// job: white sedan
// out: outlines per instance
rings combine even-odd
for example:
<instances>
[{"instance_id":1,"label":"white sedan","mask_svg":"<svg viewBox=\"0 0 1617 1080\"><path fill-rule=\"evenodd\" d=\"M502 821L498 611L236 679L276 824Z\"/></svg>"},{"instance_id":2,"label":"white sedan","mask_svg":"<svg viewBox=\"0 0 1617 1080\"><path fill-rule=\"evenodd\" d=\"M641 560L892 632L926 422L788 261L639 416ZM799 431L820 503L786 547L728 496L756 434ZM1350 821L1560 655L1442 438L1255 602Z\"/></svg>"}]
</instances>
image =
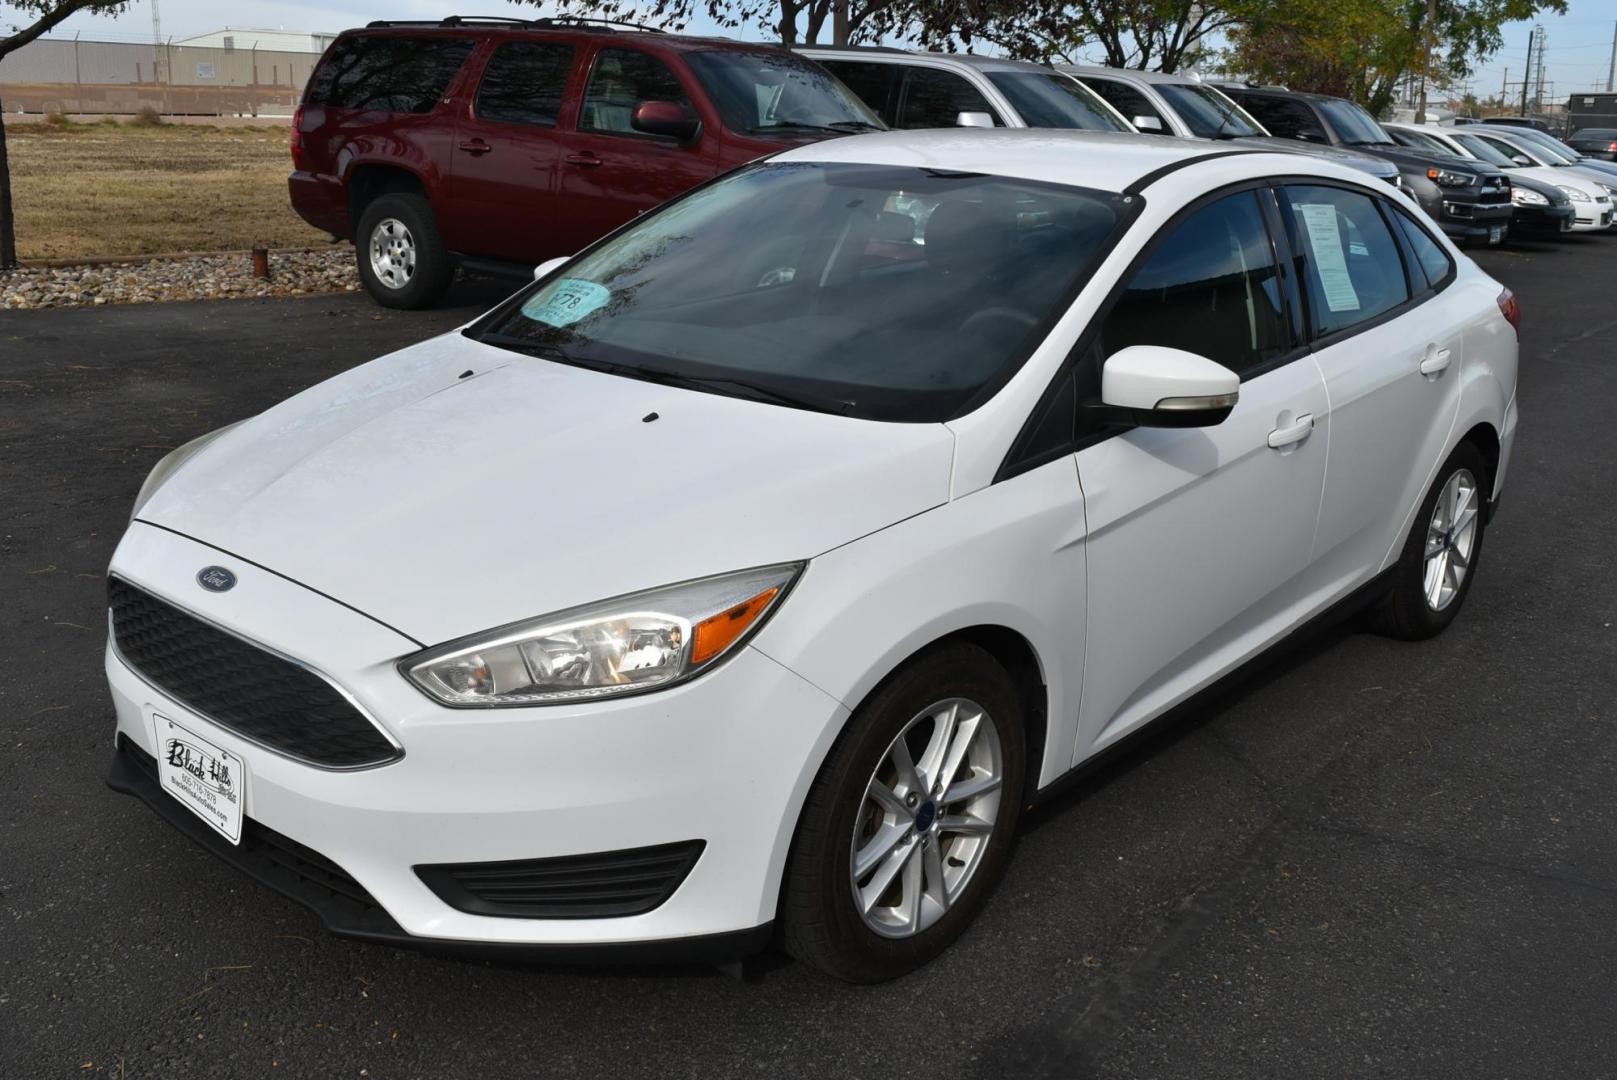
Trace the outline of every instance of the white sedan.
<instances>
[{"instance_id":1,"label":"white sedan","mask_svg":"<svg viewBox=\"0 0 1617 1080\"><path fill-rule=\"evenodd\" d=\"M834 977L873 982L934 958L981 910L1010 857L1019 815L1090 758L1178 708L1321 613L1359 603L1392 636L1425 638L1452 622L1471 589L1516 432L1517 305L1399 192L1326 160L1121 133L948 130L877 134L810 145L729 174L609 236L465 328L358 367L174 453L148 479L110 569L109 675L119 746L110 779L234 865L316 909L333 932L396 943L495 948L563 958L737 959L774 941Z\"/></svg>"}]
</instances>

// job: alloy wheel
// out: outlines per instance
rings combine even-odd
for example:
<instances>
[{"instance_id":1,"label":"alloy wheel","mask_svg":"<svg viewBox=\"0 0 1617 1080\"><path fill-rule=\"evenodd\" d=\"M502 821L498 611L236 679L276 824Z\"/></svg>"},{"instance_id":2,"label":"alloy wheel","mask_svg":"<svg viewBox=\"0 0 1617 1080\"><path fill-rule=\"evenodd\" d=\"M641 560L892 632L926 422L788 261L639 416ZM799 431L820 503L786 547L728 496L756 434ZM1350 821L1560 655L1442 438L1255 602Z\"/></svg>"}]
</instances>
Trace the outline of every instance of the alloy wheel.
<instances>
[{"instance_id":1,"label":"alloy wheel","mask_svg":"<svg viewBox=\"0 0 1617 1080\"><path fill-rule=\"evenodd\" d=\"M396 218L385 218L372 229L369 245L370 264L374 275L379 282L389 289L402 289L408 284L415 272L417 251L414 238L408 227Z\"/></svg>"},{"instance_id":2,"label":"alloy wheel","mask_svg":"<svg viewBox=\"0 0 1617 1080\"><path fill-rule=\"evenodd\" d=\"M1427 604L1434 611L1443 611L1454 601L1470 568L1477 541L1479 502L1477 481L1471 471L1461 468L1452 474L1439 494L1428 527L1424 555L1424 591Z\"/></svg>"}]
</instances>

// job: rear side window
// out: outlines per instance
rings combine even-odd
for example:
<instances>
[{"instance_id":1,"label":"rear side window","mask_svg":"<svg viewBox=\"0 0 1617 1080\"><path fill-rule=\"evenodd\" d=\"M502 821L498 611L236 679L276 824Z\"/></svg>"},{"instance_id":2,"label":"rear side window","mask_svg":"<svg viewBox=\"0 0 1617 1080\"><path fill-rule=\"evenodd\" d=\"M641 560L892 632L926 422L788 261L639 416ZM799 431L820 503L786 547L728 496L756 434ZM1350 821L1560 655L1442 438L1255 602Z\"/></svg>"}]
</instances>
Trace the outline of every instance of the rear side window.
<instances>
[{"instance_id":1,"label":"rear side window","mask_svg":"<svg viewBox=\"0 0 1617 1080\"><path fill-rule=\"evenodd\" d=\"M862 61L818 60L820 64L828 70L886 122L890 124L895 120L890 107L895 77L902 73L902 68L896 65Z\"/></svg>"},{"instance_id":2,"label":"rear side window","mask_svg":"<svg viewBox=\"0 0 1617 1080\"><path fill-rule=\"evenodd\" d=\"M1299 101L1252 95L1233 95L1240 105L1263 125L1273 136L1315 142L1329 141L1322 125L1309 107Z\"/></svg>"},{"instance_id":3,"label":"rear side window","mask_svg":"<svg viewBox=\"0 0 1617 1080\"><path fill-rule=\"evenodd\" d=\"M1065 75L1023 71L1019 72L997 71L988 74L989 80L1011 103L1029 127L1115 131L1127 130L1086 87Z\"/></svg>"},{"instance_id":4,"label":"rear side window","mask_svg":"<svg viewBox=\"0 0 1617 1080\"><path fill-rule=\"evenodd\" d=\"M1131 278L1119 300L1101 327L1101 355L1108 356L1132 345L1159 345L1203 355L1247 379L1290 350L1290 339L1273 249L1256 193L1247 190L1221 199L1195 211L1176 225Z\"/></svg>"},{"instance_id":5,"label":"rear side window","mask_svg":"<svg viewBox=\"0 0 1617 1080\"><path fill-rule=\"evenodd\" d=\"M483 120L549 127L556 125L575 51L571 46L552 42L510 42L501 46L491 59L481 82L476 101L476 114Z\"/></svg>"},{"instance_id":6,"label":"rear side window","mask_svg":"<svg viewBox=\"0 0 1617 1080\"><path fill-rule=\"evenodd\" d=\"M579 126L583 130L615 134L642 135L632 127L632 115L637 104L649 101L667 101L682 105L694 116L694 111L677 77L662 61L648 53L633 49L604 48L597 54L584 100Z\"/></svg>"},{"instance_id":7,"label":"rear side window","mask_svg":"<svg viewBox=\"0 0 1617 1080\"><path fill-rule=\"evenodd\" d=\"M1406 302L1410 296L1398 247L1373 198L1341 188L1308 185L1285 187L1282 200L1288 206L1293 249L1301 254L1314 336L1318 338L1356 326Z\"/></svg>"},{"instance_id":8,"label":"rear side window","mask_svg":"<svg viewBox=\"0 0 1617 1080\"><path fill-rule=\"evenodd\" d=\"M1083 77L1082 82L1104 99L1133 124L1134 117L1147 117L1156 119L1162 126L1161 131L1148 133L1172 134L1171 129L1160 113L1143 93L1124 83L1110 79L1095 77Z\"/></svg>"},{"instance_id":9,"label":"rear side window","mask_svg":"<svg viewBox=\"0 0 1617 1080\"><path fill-rule=\"evenodd\" d=\"M473 40L418 36L361 35L339 40L321 64L310 84L308 104L334 108L420 114L432 111L475 46Z\"/></svg>"},{"instance_id":10,"label":"rear side window","mask_svg":"<svg viewBox=\"0 0 1617 1080\"><path fill-rule=\"evenodd\" d=\"M1433 289L1440 288L1455 271L1454 262L1436 241L1405 212L1394 209L1392 216L1402 231L1426 284Z\"/></svg>"},{"instance_id":11,"label":"rear side window","mask_svg":"<svg viewBox=\"0 0 1617 1080\"><path fill-rule=\"evenodd\" d=\"M897 127L908 129L955 127L959 112L982 112L994 117L996 125L1003 123L981 93L961 76L940 69L913 67L908 69L905 90Z\"/></svg>"}]
</instances>

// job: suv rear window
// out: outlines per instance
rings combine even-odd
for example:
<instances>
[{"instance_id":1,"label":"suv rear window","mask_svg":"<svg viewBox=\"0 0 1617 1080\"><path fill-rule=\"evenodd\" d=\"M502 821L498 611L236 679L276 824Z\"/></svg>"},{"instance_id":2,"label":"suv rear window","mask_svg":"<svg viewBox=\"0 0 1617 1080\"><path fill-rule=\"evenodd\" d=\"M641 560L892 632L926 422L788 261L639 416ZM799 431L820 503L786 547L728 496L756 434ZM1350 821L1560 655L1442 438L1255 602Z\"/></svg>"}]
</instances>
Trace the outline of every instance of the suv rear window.
<instances>
[{"instance_id":1,"label":"suv rear window","mask_svg":"<svg viewBox=\"0 0 1617 1080\"><path fill-rule=\"evenodd\" d=\"M310 83L306 104L336 108L420 114L432 111L475 46L472 39L366 34L340 39L325 56Z\"/></svg>"}]
</instances>

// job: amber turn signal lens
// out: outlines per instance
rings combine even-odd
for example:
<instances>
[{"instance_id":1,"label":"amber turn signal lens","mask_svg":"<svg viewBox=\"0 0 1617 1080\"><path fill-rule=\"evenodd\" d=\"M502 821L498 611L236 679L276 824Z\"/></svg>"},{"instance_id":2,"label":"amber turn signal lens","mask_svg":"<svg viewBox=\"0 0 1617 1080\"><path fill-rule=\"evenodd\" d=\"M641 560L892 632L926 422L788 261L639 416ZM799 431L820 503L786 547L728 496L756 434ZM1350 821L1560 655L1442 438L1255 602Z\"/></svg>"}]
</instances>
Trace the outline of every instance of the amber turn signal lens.
<instances>
[{"instance_id":1,"label":"amber turn signal lens","mask_svg":"<svg viewBox=\"0 0 1617 1080\"><path fill-rule=\"evenodd\" d=\"M768 607L779 592L779 588L771 588L733 607L699 622L694 626L691 659L692 665L700 665L719 655L729 648Z\"/></svg>"}]
</instances>

